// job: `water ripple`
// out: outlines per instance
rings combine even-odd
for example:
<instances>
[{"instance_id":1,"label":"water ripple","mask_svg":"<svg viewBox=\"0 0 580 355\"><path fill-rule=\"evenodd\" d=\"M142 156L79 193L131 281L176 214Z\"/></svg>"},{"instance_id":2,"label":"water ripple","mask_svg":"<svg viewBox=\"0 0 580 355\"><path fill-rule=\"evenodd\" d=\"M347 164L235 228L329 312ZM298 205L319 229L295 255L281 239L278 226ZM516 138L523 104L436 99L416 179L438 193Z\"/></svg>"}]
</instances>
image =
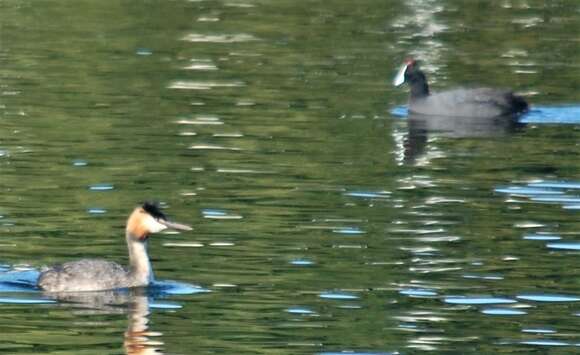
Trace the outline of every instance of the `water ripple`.
<instances>
[{"instance_id":1,"label":"water ripple","mask_svg":"<svg viewBox=\"0 0 580 355\"><path fill-rule=\"evenodd\" d=\"M316 312L315 312L309 308L296 306L297 307L290 307L286 309L286 312L291 314L308 315L316 315Z\"/></svg>"},{"instance_id":2,"label":"water ripple","mask_svg":"<svg viewBox=\"0 0 580 355\"><path fill-rule=\"evenodd\" d=\"M563 208L569 210L580 210L580 204L575 204L571 205L564 205Z\"/></svg>"},{"instance_id":3,"label":"water ripple","mask_svg":"<svg viewBox=\"0 0 580 355\"><path fill-rule=\"evenodd\" d=\"M229 147L217 145L209 144L194 144L190 146L189 145L188 149L193 150L213 150L234 151L239 151L243 150L241 148L233 147Z\"/></svg>"},{"instance_id":4,"label":"water ripple","mask_svg":"<svg viewBox=\"0 0 580 355\"><path fill-rule=\"evenodd\" d=\"M232 174L272 174L276 172L270 171L265 171L250 169L246 169L226 168L219 168L215 170L217 173Z\"/></svg>"},{"instance_id":5,"label":"water ripple","mask_svg":"<svg viewBox=\"0 0 580 355\"><path fill-rule=\"evenodd\" d=\"M88 162L86 160L80 159L76 159L72 161L72 165L76 167L83 167L88 165Z\"/></svg>"},{"instance_id":6,"label":"water ripple","mask_svg":"<svg viewBox=\"0 0 580 355\"><path fill-rule=\"evenodd\" d=\"M532 201L541 202L549 202L560 203L575 204L580 203L580 197L578 196L564 196L558 195L556 196L548 196L532 197L531 199Z\"/></svg>"},{"instance_id":7,"label":"water ripple","mask_svg":"<svg viewBox=\"0 0 580 355\"><path fill-rule=\"evenodd\" d=\"M94 191L109 191L114 189L114 185L113 184L105 183L101 183L97 184L94 184L89 186L89 190Z\"/></svg>"},{"instance_id":8,"label":"water ripple","mask_svg":"<svg viewBox=\"0 0 580 355\"><path fill-rule=\"evenodd\" d=\"M191 59L190 64L184 67L183 68L183 69L188 70L209 71L213 71L218 70L218 68L211 60L207 59Z\"/></svg>"},{"instance_id":9,"label":"water ripple","mask_svg":"<svg viewBox=\"0 0 580 355\"><path fill-rule=\"evenodd\" d=\"M153 284L149 286L152 291L160 292L167 295L185 295L212 292L207 289L200 286L187 283L180 282L168 280L155 280Z\"/></svg>"},{"instance_id":10,"label":"water ripple","mask_svg":"<svg viewBox=\"0 0 580 355\"><path fill-rule=\"evenodd\" d=\"M493 190L496 192L513 195L520 196L529 197L537 195L547 195L564 194L564 192L548 188L530 187L507 186L509 187L499 187Z\"/></svg>"},{"instance_id":11,"label":"water ripple","mask_svg":"<svg viewBox=\"0 0 580 355\"><path fill-rule=\"evenodd\" d=\"M290 264L298 266L308 266L315 265L315 262L311 260L307 259L295 259L290 261Z\"/></svg>"},{"instance_id":12,"label":"water ripple","mask_svg":"<svg viewBox=\"0 0 580 355\"><path fill-rule=\"evenodd\" d=\"M498 297L472 296L448 296L443 299L444 303L463 305L481 305L500 304L504 304L517 303L516 299Z\"/></svg>"},{"instance_id":13,"label":"water ripple","mask_svg":"<svg viewBox=\"0 0 580 355\"><path fill-rule=\"evenodd\" d=\"M567 250L579 251L580 249L580 243L572 243L560 242L558 243L548 243L547 242L546 247L550 249Z\"/></svg>"},{"instance_id":14,"label":"water ripple","mask_svg":"<svg viewBox=\"0 0 580 355\"><path fill-rule=\"evenodd\" d=\"M391 192L387 191L380 191L376 192L370 191L350 191L352 192L347 192L343 194L346 196L364 198L376 198L380 199L389 198L391 194Z\"/></svg>"},{"instance_id":15,"label":"water ripple","mask_svg":"<svg viewBox=\"0 0 580 355\"><path fill-rule=\"evenodd\" d=\"M509 316L524 315L528 313L526 312L521 310L508 308L500 308L492 307L490 308L485 308L481 310L481 313L489 315L498 315Z\"/></svg>"},{"instance_id":16,"label":"water ripple","mask_svg":"<svg viewBox=\"0 0 580 355\"><path fill-rule=\"evenodd\" d=\"M400 294L412 297L430 297L437 296L437 292L433 290L427 289L403 289L399 291Z\"/></svg>"},{"instance_id":17,"label":"water ripple","mask_svg":"<svg viewBox=\"0 0 580 355\"><path fill-rule=\"evenodd\" d=\"M223 88L240 87L245 86L245 83L240 81L220 81L222 82L214 81L204 81L182 80L178 80L170 83L168 86L169 89L192 90L210 90L214 88Z\"/></svg>"},{"instance_id":18,"label":"water ripple","mask_svg":"<svg viewBox=\"0 0 580 355\"><path fill-rule=\"evenodd\" d=\"M204 244L203 243L195 242L182 242L178 243L172 242L168 242L161 244L166 247L171 247L190 248L199 248L204 246Z\"/></svg>"},{"instance_id":19,"label":"water ripple","mask_svg":"<svg viewBox=\"0 0 580 355\"><path fill-rule=\"evenodd\" d=\"M504 278L503 276L499 275L486 275L468 274L461 276L466 279L471 279L490 280L503 280Z\"/></svg>"},{"instance_id":20,"label":"water ripple","mask_svg":"<svg viewBox=\"0 0 580 355\"><path fill-rule=\"evenodd\" d=\"M100 208L95 207L91 208L88 208L86 212L92 215L98 215L107 213L107 210L103 208Z\"/></svg>"},{"instance_id":21,"label":"water ripple","mask_svg":"<svg viewBox=\"0 0 580 355\"><path fill-rule=\"evenodd\" d=\"M56 303L56 301L55 300L39 298L24 298L4 297L0 297L0 304L47 304Z\"/></svg>"},{"instance_id":22,"label":"water ripple","mask_svg":"<svg viewBox=\"0 0 580 355\"><path fill-rule=\"evenodd\" d=\"M223 125L224 123L220 118L216 116L205 115L203 116L197 116L191 119L183 118L185 119L180 119L176 122L177 124L186 125Z\"/></svg>"},{"instance_id":23,"label":"water ripple","mask_svg":"<svg viewBox=\"0 0 580 355\"><path fill-rule=\"evenodd\" d=\"M575 302L580 301L580 297L570 295L554 294L546 294L539 293L535 294L525 294L517 295L516 298L523 300L541 302Z\"/></svg>"},{"instance_id":24,"label":"water ripple","mask_svg":"<svg viewBox=\"0 0 580 355\"><path fill-rule=\"evenodd\" d=\"M519 120L521 123L534 124L580 124L580 105L562 105L560 106L536 106L526 114L521 116ZM408 116L408 110L406 106L397 106L390 111L391 114L396 117L404 118Z\"/></svg>"},{"instance_id":25,"label":"water ripple","mask_svg":"<svg viewBox=\"0 0 580 355\"><path fill-rule=\"evenodd\" d=\"M182 40L185 41L199 43L227 43L248 42L260 40L258 38L252 35L248 34L202 34L192 33L183 37Z\"/></svg>"},{"instance_id":26,"label":"water ripple","mask_svg":"<svg viewBox=\"0 0 580 355\"><path fill-rule=\"evenodd\" d=\"M580 182L555 181L544 181L540 182L536 182L528 184L528 186L533 187L547 188L562 189L580 189Z\"/></svg>"},{"instance_id":27,"label":"water ripple","mask_svg":"<svg viewBox=\"0 0 580 355\"><path fill-rule=\"evenodd\" d=\"M521 330L524 333L529 333L546 334L550 334L557 333L556 330L555 330L551 328L525 328Z\"/></svg>"},{"instance_id":28,"label":"water ripple","mask_svg":"<svg viewBox=\"0 0 580 355\"><path fill-rule=\"evenodd\" d=\"M225 210L213 209L203 209L202 212L204 218L213 219L240 219L244 218L242 216L237 214L231 213Z\"/></svg>"},{"instance_id":29,"label":"water ripple","mask_svg":"<svg viewBox=\"0 0 580 355\"><path fill-rule=\"evenodd\" d=\"M538 233L536 234L528 234L523 236L522 239L528 240L547 241L560 240L561 238L560 236L551 234L542 234Z\"/></svg>"},{"instance_id":30,"label":"water ripple","mask_svg":"<svg viewBox=\"0 0 580 355\"><path fill-rule=\"evenodd\" d=\"M173 302L169 302L163 301L164 302L156 301L150 301L148 306L152 309L180 309L184 307L179 304Z\"/></svg>"},{"instance_id":31,"label":"water ripple","mask_svg":"<svg viewBox=\"0 0 580 355\"><path fill-rule=\"evenodd\" d=\"M352 293L344 292L339 292L329 291L327 292L323 292L319 294L319 297L323 299L340 300L355 300L360 298L356 295Z\"/></svg>"},{"instance_id":32,"label":"water ripple","mask_svg":"<svg viewBox=\"0 0 580 355\"><path fill-rule=\"evenodd\" d=\"M365 234L366 232L357 227L343 227L341 228L337 228L332 230L333 233L347 235L358 235Z\"/></svg>"},{"instance_id":33,"label":"water ripple","mask_svg":"<svg viewBox=\"0 0 580 355\"><path fill-rule=\"evenodd\" d=\"M520 344L528 345L547 346L567 346L576 345L566 342L565 342L558 340L543 339L540 339L536 340L531 340L521 341Z\"/></svg>"}]
</instances>

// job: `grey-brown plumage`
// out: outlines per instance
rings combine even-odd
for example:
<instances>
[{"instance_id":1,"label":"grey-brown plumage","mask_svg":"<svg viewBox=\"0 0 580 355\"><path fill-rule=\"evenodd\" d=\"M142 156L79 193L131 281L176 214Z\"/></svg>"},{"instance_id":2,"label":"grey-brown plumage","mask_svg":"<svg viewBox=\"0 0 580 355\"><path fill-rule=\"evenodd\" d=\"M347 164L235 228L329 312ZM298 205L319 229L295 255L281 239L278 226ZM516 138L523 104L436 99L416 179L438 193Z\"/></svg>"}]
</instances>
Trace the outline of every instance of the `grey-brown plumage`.
<instances>
[{"instance_id":1,"label":"grey-brown plumage","mask_svg":"<svg viewBox=\"0 0 580 355\"><path fill-rule=\"evenodd\" d=\"M83 291L95 288L95 280L99 280L99 289L113 289L125 287L140 286L136 284L132 284L132 278L129 271L117 263L104 260L94 259L83 259L81 260L68 262L43 269L38 281L38 285L41 289L52 292L73 291Z\"/></svg>"}]
</instances>

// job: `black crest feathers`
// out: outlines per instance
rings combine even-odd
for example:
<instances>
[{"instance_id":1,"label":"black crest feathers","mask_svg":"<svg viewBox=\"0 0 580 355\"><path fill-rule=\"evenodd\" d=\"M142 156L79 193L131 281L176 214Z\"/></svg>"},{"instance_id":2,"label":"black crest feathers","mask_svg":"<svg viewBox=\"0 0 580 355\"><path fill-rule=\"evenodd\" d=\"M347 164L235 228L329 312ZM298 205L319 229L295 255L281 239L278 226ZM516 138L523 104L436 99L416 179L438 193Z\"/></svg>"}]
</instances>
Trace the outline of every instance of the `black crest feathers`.
<instances>
[{"instance_id":1,"label":"black crest feathers","mask_svg":"<svg viewBox=\"0 0 580 355\"><path fill-rule=\"evenodd\" d=\"M161 212L161 211L158 204L154 202L145 202L142 204L142 208L148 213L155 218L158 219L166 220L167 218L163 212Z\"/></svg>"}]
</instances>

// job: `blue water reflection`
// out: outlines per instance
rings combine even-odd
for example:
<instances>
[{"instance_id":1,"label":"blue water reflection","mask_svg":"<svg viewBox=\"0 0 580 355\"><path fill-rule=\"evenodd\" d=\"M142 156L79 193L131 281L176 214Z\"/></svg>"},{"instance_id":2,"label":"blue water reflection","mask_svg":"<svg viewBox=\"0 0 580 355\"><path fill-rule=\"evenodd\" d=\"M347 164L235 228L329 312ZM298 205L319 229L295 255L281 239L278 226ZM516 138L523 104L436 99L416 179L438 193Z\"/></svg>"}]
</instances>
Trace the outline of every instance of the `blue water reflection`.
<instances>
[{"instance_id":1,"label":"blue water reflection","mask_svg":"<svg viewBox=\"0 0 580 355\"><path fill-rule=\"evenodd\" d=\"M546 246L547 248L561 250L580 251L580 243L570 243L563 242L559 243L547 243Z\"/></svg>"},{"instance_id":2,"label":"blue water reflection","mask_svg":"<svg viewBox=\"0 0 580 355\"><path fill-rule=\"evenodd\" d=\"M488 315L509 316L513 316L524 315L528 313L522 310L509 308L497 308L493 307L495 308L485 308L481 310L481 313Z\"/></svg>"},{"instance_id":3,"label":"blue water reflection","mask_svg":"<svg viewBox=\"0 0 580 355\"><path fill-rule=\"evenodd\" d=\"M308 266L315 265L315 262L311 260L302 258L300 259L295 259L290 261L290 264L298 266Z\"/></svg>"},{"instance_id":4,"label":"blue water reflection","mask_svg":"<svg viewBox=\"0 0 580 355\"><path fill-rule=\"evenodd\" d=\"M529 301L542 302L576 302L580 301L580 297L576 296L569 295L553 294L543 294L540 293L536 294L525 294L517 295L516 298L523 300Z\"/></svg>"},{"instance_id":5,"label":"blue water reflection","mask_svg":"<svg viewBox=\"0 0 580 355\"><path fill-rule=\"evenodd\" d=\"M437 296L437 292L433 290L425 289L403 289L399 291L400 294L413 297L432 297Z\"/></svg>"},{"instance_id":6,"label":"blue water reflection","mask_svg":"<svg viewBox=\"0 0 580 355\"><path fill-rule=\"evenodd\" d=\"M554 329L550 328L525 328L521 330L524 333L528 333L547 334L551 334L556 333L558 332Z\"/></svg>"},{"instance_id":7,"label":"blue water reflection","mask_svg":"<svg viewBox=\"0 0 580 355\"><path fill-rule=\"evenodd\" d=\"M89 190L94 191L109 191L114 189L114 185L109 183L97 183L99 184L94 184L89 186Z\"/></svg>"},{"instance_id":8,"label":"blue water reflection","mask_svg":"<svg viewBox=\"0 0 580 355\"><path fill-rule=\"evenodd\" d=\"M306 315L314 315L317 313L312 310L312 309L305 307L301 307L295 306L297 307L290 307L286 309L286 313L287 312L291 314Z\"/></svg>"},{"instance_id":9,"label":"blue water reflection","mask_svg":"<svg viewBox=\"0 0 580 355\"><path fill-rule=\"evenodd\" d=\"M507 187L499 187L495 189L496 192L501 193L509 194L513 195L524 196L547 195L562 194L565 192L551 189L539 188L526 187L514 186L509 186Z\"/></svg>"},{"instance_id":10,"label":"blue water reflection","mask_svg":"<svg viewBox=\"0 0 580 355\"><path fill-rule=\"evenodd\" d=\"M36 284L40 271L32 269L20 271L16 270L0 272L0 299L0 303L25 304L31 304L54 303L55 299L52 298L52 294L43 292L37 288ZM196 285L176 281L166 280L155 280L152 284L147 287L147 293L152 299L159 298L164 298L173 295L188 295L211 292L210 290ZM165 304L165 308L179 308L177 303L171 306L171 303L159 303L159 308ZM9 297L1 297L1 295L6 295L8 294L13 295ZM125 292L122 288L114 292ZM100 292L94 292L95 296Z\"/></svg>"},{"instance_id":11,"label":"blue water reflection","mask_svg":"<svg viewBox=\"0 0 580 355\"><path fill-rule=\"evenodd\" d=\"M360 297L352 293L346 292L332 291L328 291L330 292L323 292L319 294L319 297L323 299L338 300L355 300L359 298Z\"/></svg>"},{"instance_id":12,"label":"blue water reflection","mask_svg":"<svg viewBox=\"0 0 580 355\"><path fill-rule=\"evenodd\" d=\"M338 228L333 230L333 232L337 234L350 235L358 235L366 233L358 227L344 227L342 228Z\"/></svg>"},{"instance_id":13,"label":"blue water reflection","mask_svg":"<svg viewBox=\"0 0 580 355\"><path fill-rule=\"evenodd\" d=\"M351 191L349 192L345 192L344 195L347 196L363 198L378 199L382 199L389 198L391 194L390 192L386 191Z\"/></svg>"},{"instance_id":14,"label":"blue water reflection","mask_svg":"<svg viewBox=\"0 0 580 355\"><path fill-rule=\"evenodd\" d=\"M552 106L533 106L531 110L519 118L519 123L530 124L580 124L580 106L571 104L572 105ZM406 106L398 106L390 110L390 113L394 116L402 118L408 116L408 110Z\"/></svg>"},{"instance_id":15,"label":"blue water reflection","mask_svg":"<svg viewBox=\"0 0 580 355\"><path fill-rule=\"evenodd\" d=\"M96 207L92 207L87 209L87 213L91 214L92 215L98 215L107 213L107 210L103 208Z\"/></svg>"},{"instance_id":16,"label":"blue water reflection","mask_svg":"<svg viewBox=\"0 0 580 355\"><path fill-rule=\"evenodd\" d=\"M213 219L242 219L242 216L225 210L217 209L203 209L202 212L204 218Z\"/></svg>"},{"instance_id":17,"label":"blue water reflection","mask_svg":"<svg viewBox=\"0 0 580 355\"><path fill-rule=\"evenodd\" d=\"M497 187L493 190L498 193L505 194L515 197L523 197L535 202L560 204L563 208L573 210L576 206L580 205L580 196L577 195L577 190L580 183L573 181L553 181L547 180L545 181L537 181L528 183L523 186L518 185L510 186L503 186Z\"/></svg>"},{"instance_id":18,"label":"blue water reflection","mask_svg":"<svg viewBox=\"0 0 580 355\"><path fill-rule=\"evenodd\" d=\"M529 240L544 241L548 241L559 240L563 237L557 235L549 234L541 234L537 233L539 234L528 234L523 236L522 239Z\"/></svg>"},{"instance_id":19,"label":"blue water reflection","mask_svg":"<svg viewBox=\"0 0 580 355\"><path fill-rule=\"evenodd\" d=\"M549 346L547 347L554 346L560 347L565 346L578 346L578 345L571 343L558 340L543 339L540 339L536 340L528 340L520 342L522 344L526 345L545 346Z\"/></svg>"},{"instance_id":20,"label":"blue water reflection","mask_svg":"<svg viewBox=\"0 0 580 355\"><path fill-rule=\"evenodd\" d=\"M150 301L149 304L149 308L154 309L162 309L167 310L180 309L184 307L180 304L174 302L160 301Z\"/></svg>"},{"instance_id":21,"label":"blue water reflection","mask_svg":"<svg viewBox=\"0 0 580 355\"><path fill-rule=\"evenodd\" d=\"M542 182L537 182L529 183L528 185L532 187L548 188L561 189L580 189L580 182L576 182L556 181L544 181Z\"/></svg>"},{"instance_id":22,"label":"blue water reflection","mask_svg":"<svg viewBox=\"0 0 580 355\"><path fill-rule=\"evenodd\" d=\"M449 296L442 299L445 303L461 305L479 305L502 304L508 304L517 302L515 299L499 297L474 296L473 296Z\"/></svg>"},{"instance_id":23,"label":"blue water reflection","mask_svg":"<svg viewBox=\"0 0 580 355\"><path fill-rule=\"evenodd\" d=\"M471 279L490 280L503 280L505 277L501 275L493 274L485 274L481 275L477 274L465 274L461 276L467 279Z\"/></svg>"},{"instance_id":24,"label":"blue water reflection","mask_svg":"<svg viewBox=\"0 0 580 355\"><path fill-rule=\"evenodd\" d=\"M88 161L87 161L83 159L76 159L72 161L72 165L76 167L83 167L88 165Z\"/></svg>"}]
</instances>

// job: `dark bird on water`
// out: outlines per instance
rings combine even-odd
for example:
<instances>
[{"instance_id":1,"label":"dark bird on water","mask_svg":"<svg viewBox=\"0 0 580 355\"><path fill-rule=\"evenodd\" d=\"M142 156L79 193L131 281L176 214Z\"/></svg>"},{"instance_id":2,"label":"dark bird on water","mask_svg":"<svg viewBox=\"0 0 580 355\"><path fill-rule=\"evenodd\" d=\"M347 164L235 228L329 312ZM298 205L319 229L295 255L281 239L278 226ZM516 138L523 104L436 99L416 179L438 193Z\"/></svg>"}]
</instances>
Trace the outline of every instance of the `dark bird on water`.
<instances>
[{"instance_id":1,"label":"dark bird on water","mask_svg":"<svg viewBox=\"0 0 580 355\"><path fill-rule=\"evenodd\" d=\"M515 94L510 90L490 88L461 88L434 93L430 92L425 74L421 71L417 62L412 59L407 59L401 67L393 81L394 86L399 86L406 82L410 87L410 96L408 106L409 112L414 114L439 116L477 118L515 117L528 111L528 104L522 97Z\"/></svg>"}]
</instances>

